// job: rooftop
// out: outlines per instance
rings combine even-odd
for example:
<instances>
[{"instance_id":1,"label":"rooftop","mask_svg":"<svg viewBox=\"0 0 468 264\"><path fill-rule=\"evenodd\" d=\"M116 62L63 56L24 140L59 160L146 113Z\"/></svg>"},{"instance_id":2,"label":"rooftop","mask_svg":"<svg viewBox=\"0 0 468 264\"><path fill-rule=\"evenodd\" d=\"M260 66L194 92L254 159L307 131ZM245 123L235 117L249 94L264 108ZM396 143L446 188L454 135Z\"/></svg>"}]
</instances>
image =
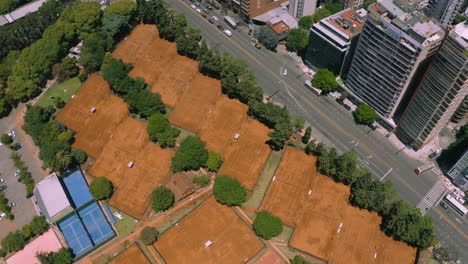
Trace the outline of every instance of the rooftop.
<instances>
[{"instance_id":1,"label":"rooftop","mask_svg":"<svg viewBox=\"0 0 468 264\"><path fill-rule=\"evenodd\" d=\"M321 22L325 21L329 23L346 35L350 38L360 33L361 29L364 24L366 15L367 15L367 11L363 9L355 10L350 8L323 19Z\"/></svg>"},{"instance_id":2,"label":"rooftop","mask_svg":"<svg viewBox=\"0 0 468 264\"><path fill-rule=\"evenodd\" d=\"M465 51L468 47L468 23L467 21L459 23L455 26L451 33L451 35L455 37L459 43L463 45L465 49Z\"/></svg>"},{"instance_id":3,"label":"rooftop","mask_svg":"<svg viewBox=\"0 0 468 264\"><path fill-rule=\"evenodd\" d=\"M45 216L48 221L50 221L64 211L72 208L62 186L56 174L54 173L49 176L37 184L34 191L34 195L35 199L40 211Z\"/></svg>"},{"instance_id":4,"label":"rooftop","mask_svg":"<svg viewBox=\"0 0 468 264\"><path fill-rule=\"evenodd\" d=\"M279 22L271 26L272 30L278 34L284 33L288 33L290 30L288 26L282 22Z\"/></svg>"},{"instance_id":5,"label":"rooftop","mask_svg":"<svg viewBox=\"0 0 468 264\"><path fill-rule=\"evenodd\" d=\"M253 18L253 20L261 21L266 23L267 22L268 22L273 25L281 21L290 29L297 28L298 24L297 20L286 11L284 10L280 7L279 7L269 11L258 16Z\"/></svg>"},{"instance_id":6,"label":"rooftop","mask_svg":"<svg viewBox=\"0 0 468 264\"><path fill-rule=\"evenodd\" d=\"M42 252L55 252L61 249L62 245L54 232L52 228L40 236L35 239L24 247L21 251L19 251L5 261L8 264L22 264L26 263L31 264L38 264L41 262L36 258L37 253Z\"/></svg>"}]
</instances>

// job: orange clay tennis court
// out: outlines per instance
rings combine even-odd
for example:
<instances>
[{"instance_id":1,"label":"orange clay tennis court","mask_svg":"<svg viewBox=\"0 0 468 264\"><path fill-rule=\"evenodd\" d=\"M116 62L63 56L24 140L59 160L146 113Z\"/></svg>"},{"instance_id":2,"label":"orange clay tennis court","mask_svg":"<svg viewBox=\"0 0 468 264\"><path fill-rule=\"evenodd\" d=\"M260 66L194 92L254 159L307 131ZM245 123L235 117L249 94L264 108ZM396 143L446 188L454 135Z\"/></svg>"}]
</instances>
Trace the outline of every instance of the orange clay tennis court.
<instances>
[{"instance_id":1,"label":"orange clay tennis court","mask_svg":"<svg viewBox=\"0 0 468 264\"><path fill-rule=\"evenodd\" d=\"M127 168L123 177L122 183L118 185L117 190L110 200L110 204L136 218L140 219L148 208L151 202L151 194L154 189L162 183L164 178L170 171L171 161L173 154L175 153L167 149L163 149L153 143L147 143L144 147L136 156L132 157L134 164L132 168Z\"/></svg>"},{"instance_id":2,"label":"orange clay tennis court","mask_svg":"<svg viewBox=\"0 0 468 264\"><path fill-rule=\"evenodd\" d=\"M104 146L113 134L113 129L129 115L127 104L117 96L111 95L109 87L104 79L96 75L92 75L80 89L76 95L65 107L56 119L77 133L73 147L83 149L89 155L93 157L98 157Z\"/></svg>"},{"instance_id":3,"label":"orange clay tennis court","mask_svg":"<svg viewBox=\"0 0 468 264\"><path fill-rule=\"evenodd\" d=\"M222 264L237 263L245 263L264 248L264 244L260 241L243 221L236 215L232 209L226 206L220 204L213 198L212 197L189 215L184 218L176 225L160 236L154 245L167 264L204 263Z\"/></svg>"},{"instance_id":4,"label":"orange clay tennis court","mask_svg":"<svg viewBox=\"0 0 468 264\"><path fill-rule=\"evenodd\" d=\"M222 95L220 87L220 81L200 74L196 74L188 89L185 92L179 99L174 109L169 118L170 122L174 125L198 133L201 125L208 115L214 108L217 101Z\"/></svg>"},{"instance_id":5,"label":"orange clay tennis court","mask_svg":"<svg viewBox=\"0 0 468 264\"><path fill-rule=\"evenodd\" d=\"M145 55L150 48L153 41L159 39L159 33L157 27L154 25L141 24L134 28L134 29L127 38L121 41L113 53L113 57L121 60L127 63L135 64Z\"/></svg>"},{"instance_id":6,"label":"orange clay tennis court","mask_svg":"<svg viewBox=\"0 0 468 264\"><path fill-rule=\"evenodd\" d=\"M313 179L316 175L316 163L317 157L308 155L301 150L291 147L287 147L279 166L276 171L267 193L262 203L260 210L266 210L278 217L282 219L285 224L292 227L296 225L303 212L303 207L306 201L306 196L310 195L311 185Z\"/></svg>"},{"instance_id":7,"label":"orange clay tennis court","mask_svg":"<svg viewBox=\"0 0 468 264\"><path fill-rule=\"evenodd\" d=\"M269 140L268 133L272 131L258 121L248 117L242 124L239 134L239 138L235 141L234 137L230 137L230 142L223 153L224 162L220 170L220 174L227 175L235 178L249 190L253 189L269 155L271 149L265 142Z\"/></svg>"},{"instance_id":8,"label":"orange clay tennis court","mask_svg":"<svg viewBox=\"0 0 468 264\"><path fill-rule=\"evenodd\" d=\"M286 264L286 262L277 255L273 249L268 249L268 251L263 254L256 262L255 260L255 264Z\"/></svg>"},{"instance_id":9,"label":"orange clay tennis court","mask_svg":"<svg viewBox=\"0 0 468 264\"><path fill-rule=\"evenodd\" d=\"M144 254L136 243L134 245L130 247L122 253L120 254L115 258L110 261L109 264L149 264L151 263Z\"/></svg>"},{"instance_id":10,"label":"orange clay tennis court","mask_svg":"<svg viewBox=\"0 0 468 264\"><path fill-rule=\"evenodd\" d=\"M237 100L230 99L226 96L221 96L212 112L206 116L205 120L199 134L201 139L207 143L207 149L222 154L226 152L226 146L228 146L230 141L234 138L237 133L240 133L241 125L247 118L247 112L248 106Z\"/></svg>"}]
</instances>

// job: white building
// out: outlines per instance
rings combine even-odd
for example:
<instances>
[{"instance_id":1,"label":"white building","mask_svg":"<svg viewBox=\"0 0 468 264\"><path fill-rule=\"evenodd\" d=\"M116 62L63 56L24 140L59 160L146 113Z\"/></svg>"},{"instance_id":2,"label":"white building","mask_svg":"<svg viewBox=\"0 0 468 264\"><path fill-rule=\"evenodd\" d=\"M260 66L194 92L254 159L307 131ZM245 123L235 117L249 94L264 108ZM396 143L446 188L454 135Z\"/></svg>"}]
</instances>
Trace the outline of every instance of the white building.
<instances>
[{"instance_id":1,"label":"white building","mask_svg":"<svg viewBox=\"0 0 468 264\"><path fill-rule=\"evenodd\" d=\"M294 17L298 19L304 16L307 16L312 15L315 13L317 2L317 0L290 0L289 3L289 14Z\"/></svg>"},{"instance_id":2,"label":"white building","mask_svg":"<svg viewBox=\"0 0 468 264\"><path fill-rule=\"evenodd\" d=\"M43 180L36 184L34 191L34 198L36 206L40 214L45 216L46 220L51 223L71 212L73 209L57 176L55 173L54 173L49 176Z\"/></svg>"}]
</instances>

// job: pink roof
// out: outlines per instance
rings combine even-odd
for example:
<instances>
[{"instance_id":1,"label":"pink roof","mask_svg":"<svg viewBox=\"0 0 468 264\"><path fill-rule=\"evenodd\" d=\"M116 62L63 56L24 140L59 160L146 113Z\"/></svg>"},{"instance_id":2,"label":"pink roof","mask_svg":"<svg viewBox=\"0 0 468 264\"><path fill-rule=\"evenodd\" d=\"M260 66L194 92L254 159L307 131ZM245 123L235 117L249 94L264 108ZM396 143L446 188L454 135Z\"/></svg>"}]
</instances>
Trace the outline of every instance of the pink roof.
<instances>
[{"instance_id":1,"label":"pink roof","mask_svg":"<svg viewBox=\"0 0 468 264\"><path fill-rule=\"evenodd\" d=\"M39 260L36 257L37 254L41 252L49 252L53 251L56 252L62 248L61 244L54 232L52 228L42 235L38 237L27 245L26 245L24 249L18 252L11 257L6 260L7 264L22 264L26 263L31 264L40 264Z\"/></svg>"}]
</instances>

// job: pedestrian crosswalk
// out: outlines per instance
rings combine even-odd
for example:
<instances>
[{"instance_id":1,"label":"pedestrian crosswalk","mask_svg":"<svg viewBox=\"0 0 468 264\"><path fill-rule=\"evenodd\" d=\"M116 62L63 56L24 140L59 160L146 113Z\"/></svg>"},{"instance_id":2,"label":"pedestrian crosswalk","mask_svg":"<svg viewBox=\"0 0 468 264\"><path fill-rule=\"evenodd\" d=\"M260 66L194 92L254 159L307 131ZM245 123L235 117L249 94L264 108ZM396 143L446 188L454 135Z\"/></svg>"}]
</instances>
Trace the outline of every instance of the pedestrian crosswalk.
<instances>
[{"instance_id":1,"label":"pedestrian crosswalk","mask_svg":"<svg viewBox=\"0 0 468 264\"><path fill-rule=\"evenodd\" d=\"M431 169L436 175L441 176L442 176L442 173L440 169L436 166L435 166ZM433 162L432 160L428 159L423 159L421 160L420 160L423 164L427 164Z\"/></svg>"},{"instance_id":2,"label":"pedestrian crosswalk","mask_svg":"<svg viewBox=\"0 0 468 264\"><path fill-rule=\"evenodd\" d=\"M426 195L420 202L417 206L421 211L423 215L425 215L429 209L435 205L447 191L447 189L443 183L444 182L438 181L437 181L435 185L430 189Z\"/></svg>"}]
</instances>

